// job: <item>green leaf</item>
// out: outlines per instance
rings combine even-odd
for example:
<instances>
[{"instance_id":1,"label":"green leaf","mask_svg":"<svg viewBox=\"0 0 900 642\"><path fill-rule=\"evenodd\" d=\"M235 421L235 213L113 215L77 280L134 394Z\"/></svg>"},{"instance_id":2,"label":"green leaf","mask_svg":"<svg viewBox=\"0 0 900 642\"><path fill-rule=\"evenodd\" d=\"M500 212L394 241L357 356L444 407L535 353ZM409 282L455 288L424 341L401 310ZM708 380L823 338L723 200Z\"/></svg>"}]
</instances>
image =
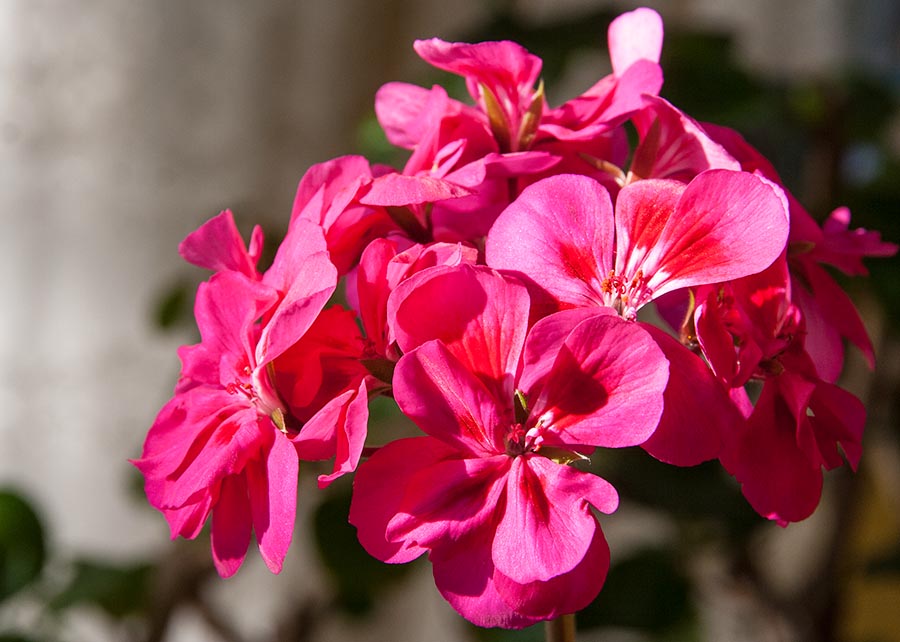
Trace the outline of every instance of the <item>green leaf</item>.
<instances>
[{"instance_id":1,"label":"green leaf","mask_svg":"<svg viewBox=\"0 0 900 642\"><path fill-rule=\"evenodd\" d=\"M0 602L27 585L39 576L45 560L45 545L44 530L38 516L29 504L17 494L8 490L0 491Z\"/></svg>"},{"instance_id":2,"label":"green leaf","mask_svg":"<svg viewBox=\"0 0 900 642\"><path fill-rule=\"evenodd\" d=\"M50 602L50 607L56 610L62 610L78 604L88 603L96 605L115 618L141 611L146 605L153 568L150 564L143 563L119 566L92 560L77 560L74 565L74 572L69 582Z\"/></svg>"}]
</instances>

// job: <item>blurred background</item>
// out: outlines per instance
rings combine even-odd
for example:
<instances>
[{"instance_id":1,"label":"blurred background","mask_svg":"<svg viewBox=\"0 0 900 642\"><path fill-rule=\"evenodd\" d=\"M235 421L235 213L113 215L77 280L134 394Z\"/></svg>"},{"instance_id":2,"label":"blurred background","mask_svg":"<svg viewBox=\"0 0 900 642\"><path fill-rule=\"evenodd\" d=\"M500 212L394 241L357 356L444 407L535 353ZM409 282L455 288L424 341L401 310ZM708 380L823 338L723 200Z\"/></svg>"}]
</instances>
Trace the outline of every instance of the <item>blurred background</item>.
<instances>
[{"instance_id":1,"label":"blurred background","mask_svg":"<svg viewBox=\"0 0 900 642\"><path fill-rule=\"evenodd\" d=\"M605 30L612 17L638 3L579 0L336 0L329 2L209 0L0 0L0 364L0 640L71 642L135 640L198 641L524 641L544 639L541 627L515 632L474 630L435 591L427 562L392 568L366 558L346 521L349 482L317 492L314 465L303 468L295 541L281 576L270 576L253 550L238 576L222 582L211 568L208 539L170 542L165 520L145 503L139 477L126 459L139 456L145 432L171 392L179 370L176 346L197 341L191 314L194 288L205 275L179 260L177 243L223 207L233 209L244 232L261 223L272 241L284 234L297 181L310 164L353 152L396 163L374 121L373 92L386 81L455 83L416 58L413 38L516 39L544 59L548 101L557 106L609 72ZM896 259L871 261L872 279L846 281L873 336L879 361L875 377L851 350L844 382L869 408L865 455L858 475L840 469L828 475L820 511L804 522L783 530L754 515L717 464L682 471L655 464L637 453L621 452L605 461L604 473L624 496L620 512L603 520L615 563L598 601L579 616L579 641L801 641L890 642L900 640L900 265ZM736 127L772 160L788 185L820 220L839 204L851 206L854 225L882 230L886 240L900 241L900 3L889 0L673 0L651 3L666 20L663 96L698 119ZM385 404L372 411L384 425L395 421Z\"/></svg>"}]
</instances>

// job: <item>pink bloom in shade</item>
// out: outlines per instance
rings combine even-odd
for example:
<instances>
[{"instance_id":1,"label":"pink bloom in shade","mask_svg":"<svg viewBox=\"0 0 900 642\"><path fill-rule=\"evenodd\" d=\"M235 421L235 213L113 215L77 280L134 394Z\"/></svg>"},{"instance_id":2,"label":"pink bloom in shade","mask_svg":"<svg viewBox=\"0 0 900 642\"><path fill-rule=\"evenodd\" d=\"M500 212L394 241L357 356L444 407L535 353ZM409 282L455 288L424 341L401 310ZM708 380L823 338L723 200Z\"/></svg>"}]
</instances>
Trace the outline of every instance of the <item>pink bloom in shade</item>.
<instances>
[{"instance_id":1,"label":"pink bloom in shade","mask_svg":"<svg viewBox=\"0 0 900 642\"><path fill-rule=\"evenodd\" d=\"M299 443L330 433L337 474L353 468L359 457L365 435L365 391L353 390L330 402L304 424L299 432L277 385L276 363L309 329L336 286L337 273L327 254L321 228L304 220L294 221L269 270L259 279L229 268L219 272L198 288L195 312L202 342L181 348L182 372L173 398L160 412L146 438L142 458L133 462L143 472L148 500L166 516L173 536L196 537L212 513L212 555L219 574L228 577L242 565L253 530L263 559L273 572L279 572L291 540L296 506ZM238 255L219 241L232 238L226 217L215 219L189 237L181 249L214 266L216 251L229 258Z\"/></svg>"},{"instance_id":2,"label":"pink bloom in shade","mask_svg":"<svg viewBox=\"0 0 900 642\"><path fill-rule=\"evenodd\" d=\"M601 478L568 465L598 447L621 447L644 442L659 421L668 372L664 354L640 326L627 323L608 311L566 311L540 321L528 335L529 297L524 286L489 269L464 265L423 270L398 287L394 309L398 343L405 353L395 369L394 394L399 406L428 436L395 441L377 451L357 472L350 517L366 550L385 562L406 562L427 552L439 591L461 614L477 625L517 628L584 608L600 591L609 563L609 550L590 506L607 513L617 508L617 492Z\"/></svg>"},{"instance_id":3,"label":"pink bloom in shade","mask_svg":"<svg viewBox=\"0 0 900 642\"><path fill-rule=\"evenodd\" d=\"M720 459L727 470L742 484L742 492L757 512L782 525L808 517L818 504L822 485L822 468L830 469L843 464L842 450L854 471L859 461L865 413L862 403L851 394L822 379L805 348L806 329L802 310L791 302L792 288L784 255L767 270L723 285L699 288L695 321L697 337L712 368L733 390L732 396L747 418L728 433ZM762 393L754 408L742 386L751 379L764 381Z\"/></svg>"},{"instance_id":4,"label":"pink bloom in shade","mask_svg":"<svg viewBox=\"0 0 900 642\"><path fill-rule=\"evenodd\" d=\"M861 259L868 256L890 257L897 252L897 245L881 241L879 233L861 229L849 230L850 213L847 208L836 208L822 229L791 193L785 190L788 199L791 224L790 228L788 260L793 282L793 302L803 310L808 334L806 342L807 351L814 361L821 377L828 381L835 381L842 370L844 354L843 340L847 339L861 350L870 366L874 368L874 352L871 341L857 310L848 296L821 264L828 263L850 275L867 274ZM739 160L744 170L756 172L780 185L781 181L773 166L737 132L721 126L704 124L704 129L734 157Z\"/></svg>"},{"instance_id":5,"label":"pink bloom in shade","mask_svg":"<svg viewBox=\"0 0 900 642\"><path fill-rule=\"evenodd\" d=\"M720 458L723 465L741 484L744 496L757 512L782 526L804 519L813 513L820 499L823 480L823 468L832 469L843 464L842 450L854 471L858 465L865 414L863 404L853 395L838 387L821 381L812 381L787 371L779 376L766 379L761 395L748 419L729 439Z\"/></svg>"}]
</instances>

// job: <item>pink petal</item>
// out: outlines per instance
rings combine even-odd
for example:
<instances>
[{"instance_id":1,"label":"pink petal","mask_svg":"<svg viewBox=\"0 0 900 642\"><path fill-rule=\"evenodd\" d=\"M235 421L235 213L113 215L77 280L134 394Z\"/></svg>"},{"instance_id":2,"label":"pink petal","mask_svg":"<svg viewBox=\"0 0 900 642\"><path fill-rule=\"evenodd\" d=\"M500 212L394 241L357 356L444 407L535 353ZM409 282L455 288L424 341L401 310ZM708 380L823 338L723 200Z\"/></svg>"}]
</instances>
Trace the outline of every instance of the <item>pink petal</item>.
<instances>
[{"instance_id":1,"label":"pink petal","mask_svg":"<svg viewBox=\"0 0 900 642\"><path fill-rule=\"evenodd\" d=\"M526 584L522 584L515 582L498 571L494 571L493 582L497 592L518 614L542 619L552 619L568 613L576 613L590 604L598 595L604 583L610 564L610 550L600 527L595 531L593 540L585 556L579 564L570 571L546 581L536 581Z\"/></svg>"},{"instance_id":2,"label":"pink petal","mask_svg":"<svg viewBox=\"0 0 900 642\"><path fill-rule=\"evenodd\" d=\"M394 377L394 396L401 410L426 433L465 453L477 456L490 456L505 452L503 440L506 430L512 423L512 392L507 399L497 399L473 373L468 369L439 341L430 341L403 356L396 366Z\"/></svg>"},{"instance_id":3,"label":"pink petal","mask_svg":"<svg viewBox=\"0 0 900 642\"><path fill-rule=\"evenodd\" d=\"M416 205L457 198L469 195L473 192L462 186L442 179L425 176L408 176L396 173L391 173L374 179L368 192L359 200L363 205L396 206Z\"/></svg>"},{"instance_id":4,"label":"pink petal","mask_svg":"<svg viewBox=\"0 0 900 642\"><path fill-rule=\"evenodd\" d=\"M616 316L601 313L579 323L566 338L542 387L524 390L530 406L530 416L548 427L544 437L548 444L623 447L643 443L655 429L663 410L663 395L669 375L668 363L662 351L642 326L624 320Z\"/></svg>"},{"instance_id":5,"label":"pink petal","mask_svg":"<svg viewBox=\"0 0 900 642\"><path fill-rule=\"evenodd\" d=\"M501 627L509 629L517 629L537 623L541 618L530 618L517 613L498 592L493 577L497 575L491 556L491 548L494 532L489 524L472 532L463 540L435 550L429 556L432 563L435 584L443 597L466 619L479 627Z\"/></svg>"},{"instance_id":6,"label":"pink petal","mask_svg":"<svg viewBox=\"0 0 900 642\"><path fill-rule=\"evenodd\" d=\"M710 367L721 380L730 386L743 384L743 381L735 381L738 371L738 356L735 346L735 341L726 324L717 302L718 292L715 287L699 288L697 296L698 301L694 315L694 320L697 338Z\"/></svg>"},{"instance_id":7,"label":"pink petal","mask_svg":"<svg viewBox=\"0 0 900 642\"><path fill-rule=\"evenodd\" d=\"M670 374L664 395L664 411L656 430L641 447L658 460L679 466L692 466L719 457L722 445L722 436L735 431L742 418L728 396L728 391L714 376L703 360L661 329L644 323L645 328L663 351L669 363Z\"/></svg>"},{"instance_id":8,"label":"pink petal","mask_svg":"<svg viewBox=\"0 0 900 642\"><path fill-rule=\"evenodd\" d=\"M804 261L799 264L800 270L795 270L802 275L805 281L798 290L808 284L811 289L810 293L817 309L812 310L812 314L820 317L861 350L868 362L870 368L874 368L875 355L873 346L860 316L848 295L821 266L812 261ZM830 358L819 351L811 354L816 360L817 364ZM814 349L817 343L812 343L810 347ZM822 376L829 371L826 367ZM815 327L809 329L814 331Z\"/></svg>"},{"instance_id":9,"label":"pink petal","mask_svg":"<svg viewBox=\"0 0 900 642\"><path fill-rule=\"evenodd\" d=\"M492 548L492 558L497 569L513 581L522 584L548 580L572 570L584 559L593 541L595 532L599 527L588 506L589 502L602 511L614 510L618 500L616 492L608 482L594 475L561 465L539 456L515 457L508 476L506 512L498 525Z\"/></svg>"},{"instance_id":10,"label":"pink petal","mask_svg":"<svg viewBox=\"0 0 900 642\"><path fill-rule=\"evenodd\" d=\"M823 464L827 469L832 469L843 464L842 451L853 470L856 471L862 452L862 440L866 417L865 407L858 398L837 386L820 381L810 399L809 406L812 414L807 418L816 437L818 449L822 456Z\"/></svg>"},{"instance_id":11,"label":"pink petal","mask_svg":"<svg viewBox=\"0 0 900 642\"><path fill-rule=\"evenodd\" d=\"M255 225L251 239L251 252L248 251L238 231L231 210L224 210L187 236L179 246L179 253L188 262L215 272L227 270L237 271L252 279L260 278L256 268L262 241L262 229Z\"/></svg>"},{"instance_id":12,"label":"pink petal","mask_svg":"<svg viewBox=\"0 0 900 642\"><path fill-rule=\"evenodd\" d=\"M403 489L403 499L397 507L397 513L387 525L386 536L389 541L408 541L429 549L440 548L465 538L467 534L485 524L494 522L498 504L506 489L506 477L512 459L503 454L491 457L462 459L455 458L437 462L413 475Z\"/></svg>"},{"instance_id":13,"label":"pink petal","mask_svg":"<svg viewBox=\"0 0 900 642\"><path fill-rule=\"evenodd\" d=\"M271 438L275 428L270 419L258 416L255 409L249 408L224 418L214 417L209 430L203 432L193 442L188 455L179 468L168 476L167 507L177 508L193 500L197 493L210 492L217 481L240 472L251 457Z\"/></svg>"},{"instance_id":14,"label":"pink petal","mask_svg":"<svg viewBox=\"0 0 900 642\"><path fill-rule=\"evenodd\" d=\"M246 481L242 475L230 475L222 480L218 500L213 510L211 534L211 544L213 560L217 571L224 578L232 576L242 564L250 542L252 521Z\"/></svg>"},{"instance_id":15,"label":"pink petal","mask_svg":"<svg viewBox=\"0 0 900 642\"><path fill-rule=\"evenodd\" d=\"M520 94L530 93L540 73L541 60L516 43L509 41L487 42L472 44L446 42L436 38L428 40L417 40L413 46L422 59L434 66L465 78L471 95L477 101L480 97L479 84L483 84L492 91L501 103L512 102L518 103Z\"/></svg>"},{"instance_id":16,"label":"pink petal","mask_svg":"<svg viewBox=\"0 0 900 642\"><path fill-rule=\"evenodd\" d=\"M647 107L635 115L634 120L638 129L641 141L636 150L630 170L633 176L640 178L670 178L687 182L701 172L710 169L722 169L741 170L741 165L723 147L711 139L699 124L663 99L650 95L642 97Z\"/></svg>"},{"instance_id":17,"label":"pink petal","mask_svg":"<svg viewBox=\"0 0 900 642\"><path fill-rule=\"evenodd\" d=\"M328 211L343 211L362 183L372 178L372 172L368 161L363 156L344 156L311 166L299 182L291 215L291 221L301 217L328 227L334 221L324 217ZM338 207L332 207L337 198Z\"/></svg>"},{"instance_id":18,"label":"pink petal","mask_svg":"<svg viewBox=\"0 0 900 642\"><path fill-rule=\"evenodd\" d=\"M312 324L335 289L338 277L337 270L331 262L320 227L303 219L296 219L292 224L276 255L272 266L264 276L264 282L279 290L283 295L271 318L263 329L256 348L257 364L261 366L275 359L302 337Z\"/></svg>"},{"instance_id":19,"label":"pink petal","mask_svg":"<svg viewBox=\"0 0 900 642\"><path fill-rule=\"evenodd\" d=\"M422 116L434 99L433 93L443 94L443 99L446 103L446 92L437 85L431 90L401 82L393 82L383 85L375 94L375 110L377 118L389 142L396 146L412 150L426 135L425 125L430 124Z\"/></svg>"},{"instance_id":20,"label":"pink petal","mask_svg":"<svg viewBox=\"0 0 900 642\"><path fill-rule=\"evenodd\" d=\"M458 266L438 267L420 272L397 286L388 303L388 316L393 320L396 340L401 349L407 352L427 341L437 338L471 372L478 376L498 400L513 398L512 377L516 373L528 323L529 299L526 289L518 283L503 277L492 270L463 264Z\"/></svg>"},{"instance_id":21,"label":"pink petal","mask_svg":"<svg viewBox=\"0 0 900 642\"><path fill-rule=\"evenodd\" d=\"M290 442L282 434L276 434L270 449L262 452L264 459L249 461L246 472L253 526L260 552L269 570L276 574L280 572L292 539L296 510L298 475L298 461L296 452Z\"/></svg>"},{"instance_id":22,"label":"pink petal","mask_svg":"<svg viewBox=\"0 0 900 642\"><path fill-rule=\"evenodd\" d=\"M655 296L684 287L726 281L758 272L769 266L783 251L787 239L788 221L784 197L773 184L751 174L726 170L710 170L700 174L685 188L673 210L669 210L676 188L673 183L651 180L638 182L622 189L617 202L617 271L630 275L642 269Z\"/></svg>"},{"instance_id":23,"label":"pink petal","mask_svg":"<svg viewBox=\"0 0 900 642\"><path fill-rule=\"evenodd\" d=\"M396 440L379 449L373 456L360 465L354 476L354 488L349 515L349 522L357 528L359 541L372 556L389 563L403 563L419 557L426 550L413 542L389 541L386 537L387 523L395 516L409 481L415 474L432 466L443 459L454 456L456 452L441 441L427 437Z\"/></svg>"},{"instance_id":24,"label":"pink petal","mask_svg":"<svg viewBox=\"0 0 900 642\"><path fill-rule=\"evenodd\" d=\"M612 268L613 250L613 210L608 192L594 180L583 176L558 175L537 182L530 186L499 216L487 237L486 262L493 268L519 271L562 303L582 307L601 303L598 291L600 282Z\"/></svg>"},{"instance_id":25,"label":"pink petal","mask_svg":"<svg viewBox=\"0 0 900 642\"><path fill-rule=\"evenodd\" d=\"M346 406L342 424L336 434L336 444L335 461L332 473L319 476L318 481L319 488L325 488L336 479L356 469L363 450L367 434L368 410L368 400L366 384L364 380Z\"/></svg>"},{"instance_id":26,"label":"pink petal","mask_svg":"<svg viewBox=\"0 0 900 642\"><path fill-rule=\"evenodd\" d=\"M215 274L208 282L199 285L195 303L195 316L204 348L213 360L220 360L223 355L231 355L235 360L244 359L251 368L255 365L249 362L249 356L253 354L254 325L263 313L272 307L277 299L277 292L265 284L250 279L240 273L228 271ZM224 373L231 383L232 372Z\"/></svg>"},{"instance_id":27,"label":"pink petal","mask_svg":"<svg viewBox=\"0 0 900 642\"><path fill-rule=\"evenodd\" d=\"M659 62L663 39L663 22L658 13L648 8L640 8L620 15L610 24L608 32L608 42L612 64L615 75L619 76L634 63L640 60L647 60L653 62Z\"/></svg>"},{"instance_id":28,"label":"pink petal","mask_svg":"<svg viewBox=\"0 0 900 642\"><path fill-rule=\"evenodd\" d=\"M805 519L815 510L820 498L823 480L821 466L810 458L810 454L801 449L797 441L797 422L794 413L779 393L777 384L768 379L752 414L743 428L730 439L720 459L725 467L741 484L743 494L754 509L760 514L783 525Z\"/></svg>"},{"instance_id":29,"label":"pink petal","mask_svg":"<svg viewBox=\"0 0 900 642\"><path fill-rule=\"evenodd\" d=\"M540 319L529 331L525 346L524 357L525 366L518 381L518 388L523 391L530 390L542 385L545 378L552 370L564 342L575 327L583 321L598 315L616 315L612 308L604 307L589 307L573 308L554 313Z\"/></svg>"}]
</instances>

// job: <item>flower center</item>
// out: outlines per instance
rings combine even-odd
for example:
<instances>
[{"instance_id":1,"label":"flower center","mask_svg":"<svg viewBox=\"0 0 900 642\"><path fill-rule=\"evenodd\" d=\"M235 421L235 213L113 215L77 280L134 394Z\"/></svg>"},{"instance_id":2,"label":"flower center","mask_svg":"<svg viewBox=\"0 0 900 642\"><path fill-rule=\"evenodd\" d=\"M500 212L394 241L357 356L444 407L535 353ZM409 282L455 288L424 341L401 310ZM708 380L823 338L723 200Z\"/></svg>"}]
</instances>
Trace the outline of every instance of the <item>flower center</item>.
<instances>
[{"instance_id":1,"label":"flower center","mask_svg":"<svg viewBox=\"0 0 900 642\"><path fill-rule=\"evenodd\" d=\"M648 287L649 278L644 276L643 271L639 269L635 275L629 280L626 276L616 274L615 270L610 270L606 277L600 282L600 291L605 305L612 307L626 320L636 320L637 310L653 298L653 290Z\"/></svg>"},{"instance_id":2,"label":"flower center","mask_svg":"<svg viewBox=\"0 0 900 642\"><path fill-rule=\"evenodd\" d=\"M284 430L284 410L281 402L271 383L271 378L268 372L262 369L253 370L249 365L245 364L238 368L235 379L224 387L229 394L245 396L246 400L255 406L261 414L271 417L279 428Z\"/></svg>"},{"instance_id":3,"label":"flower center","mask_svg":"<svg viewBox=\"0 0 900 642\"><path fill-rule=\"evenodd\" d=\"M523 455L530 452L538 452L544 439L542 435L544 431L544 426L540 424L526 430L521 423L516 423L510 429L505 438L506 454L511 457L515 457Z\"/></svg>"}]
</instances>

